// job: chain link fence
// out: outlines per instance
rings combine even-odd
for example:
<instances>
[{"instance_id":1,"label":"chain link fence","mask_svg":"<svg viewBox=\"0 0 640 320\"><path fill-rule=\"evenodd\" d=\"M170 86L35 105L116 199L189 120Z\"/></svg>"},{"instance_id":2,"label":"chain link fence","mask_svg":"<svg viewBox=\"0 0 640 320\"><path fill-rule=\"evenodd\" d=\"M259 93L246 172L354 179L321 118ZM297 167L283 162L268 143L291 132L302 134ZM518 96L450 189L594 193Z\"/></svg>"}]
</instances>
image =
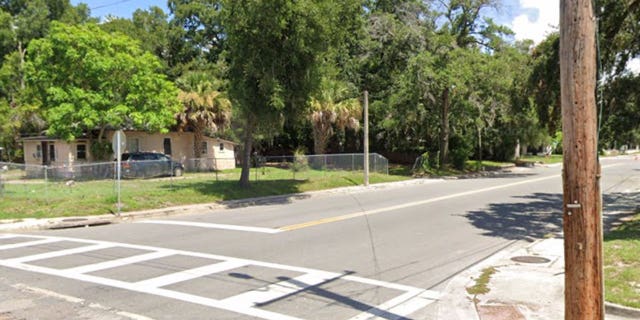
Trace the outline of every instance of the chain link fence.
<instances>
[{"instance_id":1,"label":"chain link fence","mask_svg":"<svg viewBox=\"0 0 640 320\"><path fill-rule=\"evenodd\" d=\"M236 186L240 176L240 168L229 170L217 170L216 159L201 158L203 159L189 159L183 162L143 160L137 161L123 161L120 168L122 180L118 184L117 175L117 162L113 161L108 162L45 166L0 162L0 220L15 216L23 216L23 211L34 217L52 215L84 215L84 212L115 213L118 209L117 203L120 194L123 198L122 204L129 210L168 206L185 203L170 201L172 194L183 192L191 196L205 195L210 192L231 189ZM307 179L314 179L329 175L332 171L344 171L359 175L358 171L362 172L364 159L363 154L336 154L332 155L319 155L264 157L257 156L252 159L250 181L270 181L265 185L298 184ZM370 172L381 174L388 174L388 160L377 154L370 154ZM72 204L78 211L70 212L68 208Z\"/></svg>"},{"instance_id":2,"label":"chain link fence","mask_svg":"<svg viewBox=\"0 0 640 320\"><path fill-rule=\"evenodd\" d=\"M351 154L333 154L315 155L293 156L270 156L258 157L258 166L268 166L288 169L296 162L303 162L308 164L309 168L314 170L345 171L364 171L364 154L357 153ZM381 155L376 153L370 153L369 160L370 172L374 172L388 175L389 165L388 159Z\"/></svg>"},{"instance_id":3,"label":"chain link fence","mask_svg":"<svg viewBox=\"0 0 640 320\"><path fill-rule=\"evenodd\" d=\"M187 159L184 164L186 172L214 172L218 170L217 159L213 158L196 158L192 159Z\"/></svg>"}]
</instances>

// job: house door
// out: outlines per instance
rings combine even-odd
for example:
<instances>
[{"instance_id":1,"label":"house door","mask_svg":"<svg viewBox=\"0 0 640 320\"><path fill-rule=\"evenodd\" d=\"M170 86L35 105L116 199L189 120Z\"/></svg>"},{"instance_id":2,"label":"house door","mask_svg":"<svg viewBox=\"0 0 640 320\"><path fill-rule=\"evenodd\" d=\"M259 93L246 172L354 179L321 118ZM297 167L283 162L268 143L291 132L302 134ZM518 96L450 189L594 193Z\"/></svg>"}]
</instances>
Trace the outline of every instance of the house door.
<instances>
[{"instance_id":1,"label":"house door","mask_svg":"<svg viewBox=\"0 0 640 320\"><path fill-rule=\"evenodd\" d=\"M42 165L50 165L53 161L57 161L56 160L55 144L51 142L47 142L43 141L44 142L41 142L42 161Z\"/></svg>"},{"instance_id":2,"label":"house door","mask_svg":"<svg viewBox=\"0 0 640 320\"><path fill-rule=\"evenodd\" d=\"M171 146L171 139L169 138L164 138L163 147L164 145L164 154L169 155L173 154L172 153Z\"/></svg>"},{"instance_id":3,"label":"house door","mask_svg":"<svg viewBox=\"0 0 640 320\"><path fill-rule=\"evenodd\" d=\"M50 164L49 155L49 143L44 141L42 142L41 143L42 161L42 165L48 165Z\"/></svg>"}]
</instances>

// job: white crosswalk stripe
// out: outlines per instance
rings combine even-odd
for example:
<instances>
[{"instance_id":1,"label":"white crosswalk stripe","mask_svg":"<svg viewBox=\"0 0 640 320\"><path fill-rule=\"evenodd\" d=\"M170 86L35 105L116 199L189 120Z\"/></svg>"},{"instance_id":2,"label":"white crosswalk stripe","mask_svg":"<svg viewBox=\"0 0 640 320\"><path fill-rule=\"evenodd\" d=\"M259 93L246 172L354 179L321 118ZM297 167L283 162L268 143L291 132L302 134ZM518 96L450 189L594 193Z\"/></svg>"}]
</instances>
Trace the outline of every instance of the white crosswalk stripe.
<instances>
[{"instance_id":1,"label":"white crosswalk stripe","mask_svg":"<svg viewBox=\"0 0 640 320\"><path fill-rule=\"evenodd\" d=\"M82 246L69 249L52 250L48 252L7 259L0 259L0 266L55 276L168 298L234 312L257 318L273 320L303 320L297 317L279 313L261 308L265 304L301 293L313 292L310 288L337 280L357 283L400 291L401 294L379 305L373 306L348 320L379 319L402 319L436 301L440 297L437 292L409 286L319 270L202 253L112 242L69 238L25 235L6 235L0 235L0 239L26 238L27 241L12 244L0 245L0 251L24 248L63 241L76 243ZM219 300L164 288L170 285L244 267L261 267L302 274L289 279L285 277L282 281L253 289ZM211 260L212 263L134 282L123 281L99 276L90 273L173 256L181 256ZM59 269L30 264L32 262L101 250L108 248L116 248L140 250L148 252L127 257L69 268Z\"/></svg>"},{"instance_id":2,"label":"white crosswalk stripe","mask_svg":"<svg viewBox=\"0 0 640 320\"><path fill-rule=\"evenodd\" d=\"M232 269L242 267L247 265L246 262L231 260L223 262L183 271L138 282L135 284L145 287L151 287L158 288L185 281Z\"/></svg>"},{"instance_id":3,"label":"white crosswalk stripe","mask_svg":"<svg viewBox=\"0 0 640 320\"><path fill-rule=\"evenodd\" d=\"M133 256L125 258L108 261L100 263L93 264L67 269L65 270L70 273L89 273L93 272L117 267L146 261L165 257L170 256L175 254L170 251L159 251L140 255Z\"/></svg>"}]
</instances>

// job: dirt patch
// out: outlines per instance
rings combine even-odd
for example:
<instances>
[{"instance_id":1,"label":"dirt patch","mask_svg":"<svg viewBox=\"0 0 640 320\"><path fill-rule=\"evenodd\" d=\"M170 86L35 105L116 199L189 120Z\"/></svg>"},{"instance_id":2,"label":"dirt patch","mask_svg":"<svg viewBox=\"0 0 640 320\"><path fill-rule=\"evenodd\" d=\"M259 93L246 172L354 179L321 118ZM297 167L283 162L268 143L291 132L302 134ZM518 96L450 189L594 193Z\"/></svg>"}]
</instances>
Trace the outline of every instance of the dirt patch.
<instances>
[{"instance_id":1,"label":"dirt patch","mask_svg":"<svg viewBox=\"0 0 640 320\"><path fill-rule=\"evenodd\" d=\"M478 310L481 320L527 320L518 309L516 306L506 305L478 305Z\"/></svg>"}]
</instances>

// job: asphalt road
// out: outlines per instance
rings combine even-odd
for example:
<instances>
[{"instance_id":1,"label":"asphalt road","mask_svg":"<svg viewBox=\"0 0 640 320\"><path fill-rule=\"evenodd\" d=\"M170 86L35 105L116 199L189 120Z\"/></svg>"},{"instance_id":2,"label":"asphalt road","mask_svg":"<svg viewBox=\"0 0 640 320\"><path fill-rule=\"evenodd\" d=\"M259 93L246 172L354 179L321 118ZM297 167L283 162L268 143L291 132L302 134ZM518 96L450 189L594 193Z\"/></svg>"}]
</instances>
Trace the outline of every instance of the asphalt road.
<instances>
[{"instance_id":1,"label":"asphalt road","mask_svg":"<svg viewBox=\"0 0 640 320\"><path fill-rule=\"evenodd\" d=\"M561 168L556 166L514 170L510 173L470 179L438 180L318 193L303 199L290 198L259 206L217 211L88 228L0 235L0 319L355 319L431 319L438 310L437 297L449 279L475 263L514 243L561 235ZM625 158L603 160L603 187L606 213L614 213L635 208L640 197L640 161ZM606 220L611 223L618 215L608 214Z\"/></svg>"}]
</instances>

